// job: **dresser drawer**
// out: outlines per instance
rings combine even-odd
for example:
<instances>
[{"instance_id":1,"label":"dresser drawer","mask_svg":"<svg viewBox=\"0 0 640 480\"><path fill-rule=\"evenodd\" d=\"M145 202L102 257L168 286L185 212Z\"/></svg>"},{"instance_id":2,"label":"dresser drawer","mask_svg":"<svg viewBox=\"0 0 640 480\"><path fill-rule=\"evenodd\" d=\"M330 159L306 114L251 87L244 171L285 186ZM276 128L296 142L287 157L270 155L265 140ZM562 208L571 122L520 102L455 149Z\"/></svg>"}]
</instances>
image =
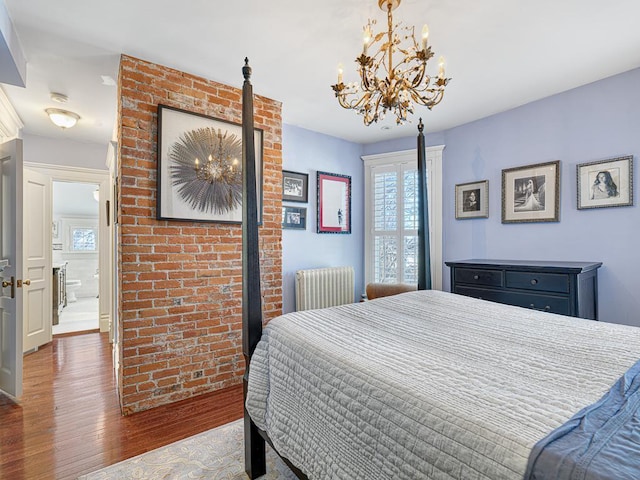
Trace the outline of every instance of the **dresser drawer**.
<instances>
[{"instance_id":1,"label":"dresser drawer","mask_svg":"<svg viewBox=\"0 0 640 480\"><path fill-rule=\"evenodd\" d=\"M500 287L503 285L502 276L502 271L494 270L475 269L467 268L455 268L455 280L457 283L474 284L488 286L495 286Z\"/></svg>"},{"instance_id":2,"label":"dresser drawer","mask_svg":"<svg viewBox=\"0 0 640 480\"><path fill-rule=\"evenodd\" d=\"M570 303L567 297L538 294L532 293L523 293L501 290L484 289L480 288L457 286L454 291L454 293L495 302L536 310L565 315L570 315Z\"/></svg>"},{"instance_id":3,"label":"dresser drawer","mask_svg":"<svg viewBox=\"0 0 640 480\"><path fill-rule=\"evenodd\" d=\"M504 303L531 309L565 315L570 315L570 303L568 297L556 296L549 296L527 293L505 292Z\"/></svg>"},{"instance_id":4,"label":"dresser drawer","mask_svg":"<svg viewBox=\"0 0 640 480\"><path fill-rule=\"evenodd\" d=\"M508 271L506 274L505 284L507 288L512 288L563 293L569 293L569 276L565 274L546 273L526 272Z\"/></svg>"}]
</instances>

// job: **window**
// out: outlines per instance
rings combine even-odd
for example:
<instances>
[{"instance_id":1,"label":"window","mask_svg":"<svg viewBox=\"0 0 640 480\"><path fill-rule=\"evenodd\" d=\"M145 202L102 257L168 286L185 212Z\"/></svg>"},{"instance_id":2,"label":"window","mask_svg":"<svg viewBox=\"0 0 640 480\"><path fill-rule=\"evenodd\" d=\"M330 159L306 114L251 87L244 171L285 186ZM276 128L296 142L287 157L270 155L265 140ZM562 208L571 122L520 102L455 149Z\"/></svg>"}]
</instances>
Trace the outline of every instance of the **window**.
<instances>
[{"instance_id":1,"label":"window","mask_svg":"<svg viewBox=\"0 0 640 480\"><path fill-rule=\"evenodd\" d=\"M365 210L366 219L365 252L365 274L366 282L398 283L417 283L417 261L418 195L417 156L416 151L407 151L390 154L365 156L365 189L366 193ZM441 224L441 157L442 147L429 147L427 154L427 176L429 192L429 205L433 287L440 289L442 284Z\"/></svg>"},{"instance_id":2,"label":"window","mask_svg":"<svg viewBox=\"0 0 640 480\"><path fill-rule=\"evenodd\" d=\"M74 227L71 231L71 251L88 251L95 252L97 249L97 233L95 228L80 228Z\"/></svg>"}]
</instances>

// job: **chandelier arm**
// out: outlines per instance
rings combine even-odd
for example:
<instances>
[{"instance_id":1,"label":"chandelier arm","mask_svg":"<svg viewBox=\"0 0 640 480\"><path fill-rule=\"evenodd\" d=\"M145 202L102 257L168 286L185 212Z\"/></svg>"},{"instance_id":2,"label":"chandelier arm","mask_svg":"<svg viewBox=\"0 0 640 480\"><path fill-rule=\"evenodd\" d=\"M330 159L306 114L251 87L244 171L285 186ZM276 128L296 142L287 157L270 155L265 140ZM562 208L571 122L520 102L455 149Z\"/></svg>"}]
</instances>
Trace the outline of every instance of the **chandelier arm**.
<instances>
[{"instance_id":1,"label":"chandelier arm","mask_svg":"<svg viewBox=\"0 0 640 480\"><path fill-rule=\"evenodd\" d=\"M411 93L411 97L414 102L424 106L429 106L431 102L431 100L420 95L417 92L413 91Z\"/></svg>"},{"instance_id":2,"label":"chandelier arm","mask_svg":"<svg viewBox=\"0 0 640 480\"><path fill-rule=\"evenodd\" d=\"M373 73L365 67L362 67L361 72L361 86L363 90L373 92L375 91L375 85L372 85L369 80L369 74ZM375 80L375 75L374 78Z\"/></svg>"},{"instance_id":3,"label":"chandelier arm","mask_svg":"<svg viewBox=\"0 0 640 480\"><path fill-rule=\"evenodd\" d=\"M436 105L442 100L445 91L438 89L431 89L427 91L427 95L418 95L418 98L415 99L415 101L429 108L431 108Z\"/></svg>"},{"instance_id":4,"label":"chandelier arm","mask_svg":"<svg viewBox=\"0 0 640 480\"><path fill-rule=\"evenodd\" d=\"M347 101L347 94L341 95L338 99L341 106L346 109L355 109L359 107L362 103L367 103L370 97L371 97L371 93L366 92L364 96L359 99L355 99L351 101Z\"/></svg>"}]
</instances>

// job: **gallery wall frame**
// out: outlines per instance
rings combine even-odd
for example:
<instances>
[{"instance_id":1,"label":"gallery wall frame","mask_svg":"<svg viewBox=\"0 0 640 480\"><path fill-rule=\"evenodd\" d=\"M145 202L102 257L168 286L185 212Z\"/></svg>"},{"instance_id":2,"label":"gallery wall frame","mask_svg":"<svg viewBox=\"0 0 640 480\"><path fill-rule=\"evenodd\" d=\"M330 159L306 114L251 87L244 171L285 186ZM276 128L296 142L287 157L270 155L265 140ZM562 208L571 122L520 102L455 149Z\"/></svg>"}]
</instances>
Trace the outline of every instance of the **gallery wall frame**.
<instances>
[{"instance_id":1,"label":"gallery wall frame","mask_svg":"<svg viewBox=\"0 0 640 480\"><path fill-rule=\"evenodd\" d=\"M304 203L308 203L308 174L304 173L282 170L282 189L283 193L282 198L283 201Z\"/></svg>"},{"instance_id":2,"label":"gallery wall frame","mask_svg":"<svg viewBox=\"0 0 640 480\"><path fill-rule=\"evenodd\" d=\"M577 165L577 209L587 209L629 206L633 206L633 154L609 159L580 164Z\"/></svg>"},{"instance_id":3,"label":"gallery wall frame","mask_svg":"<svg viewBox=\"0 0 640 480\"><path fill-rule=\"evenodd\" d=\"M287 206L283 206L282 221L282 228L287 229L306 230L307 208L305 207Z\"/></svg>"},{"instance_id":4,"label":"gallery wall frame","mask_svg":"<svg viewBox=\"0 0 640 480\"><path fill-rule=\"evenodd\" d=\"M351 234L351 177L346 175L317 171L317 233L338 234Z\"/></svg>"},{"instance_id":5,"label":"gallery wall frame","mask_svg":"<svg viewBox=\"0 0 640 480\"><path fill-rule=\"evenodd\" d=\"M455 185L455 219L489 218L489 183L487 179L480 181Z\"/></svg>"},{"instance_id":6,"label":"gallery wall frame","mask_svg":"<svg viewBox=\"0 0 640 480\"><path fill-rule=\"evenodd\" d=\"M511 168L502 170L502 223L551 222L559 222L560 178L560 160Z\"/></svg>"},{"instance_id":7,"label":"gallery wall frame","mask_svg":"<svg viewBox=\"0 0 640 480\"><path fill-rule=\"evenodd\" d=\"M242 128L240 124L161 104L158 107L157 183L157 219L219 223L242 223ZM255 129L256 186L258 197L258 223L262 221L262 201L263 130Z\"/></svg>"}]
</instances>

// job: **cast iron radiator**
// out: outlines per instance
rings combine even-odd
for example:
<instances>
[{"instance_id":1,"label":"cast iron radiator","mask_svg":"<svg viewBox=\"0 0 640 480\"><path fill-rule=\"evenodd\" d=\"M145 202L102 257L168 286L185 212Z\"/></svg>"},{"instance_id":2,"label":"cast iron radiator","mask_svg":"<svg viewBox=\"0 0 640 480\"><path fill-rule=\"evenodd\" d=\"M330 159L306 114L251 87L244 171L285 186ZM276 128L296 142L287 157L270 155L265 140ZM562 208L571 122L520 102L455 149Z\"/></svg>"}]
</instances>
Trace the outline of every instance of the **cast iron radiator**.
<instances>
[{"instance_id":1,"label":"cast iron radiator","mask_svg":"<svg viewBox=\"0 0 640 480\"><path fill-rule=\"evenodd\" d=\"M354 302L354 269L350 266L344 267L332 267L315 269L301 270L296 272L295 288L296 294L296 311L315 309L346 304Z\"/></svg>"}]
</instances>

